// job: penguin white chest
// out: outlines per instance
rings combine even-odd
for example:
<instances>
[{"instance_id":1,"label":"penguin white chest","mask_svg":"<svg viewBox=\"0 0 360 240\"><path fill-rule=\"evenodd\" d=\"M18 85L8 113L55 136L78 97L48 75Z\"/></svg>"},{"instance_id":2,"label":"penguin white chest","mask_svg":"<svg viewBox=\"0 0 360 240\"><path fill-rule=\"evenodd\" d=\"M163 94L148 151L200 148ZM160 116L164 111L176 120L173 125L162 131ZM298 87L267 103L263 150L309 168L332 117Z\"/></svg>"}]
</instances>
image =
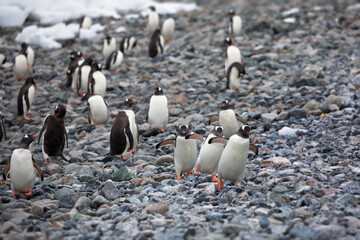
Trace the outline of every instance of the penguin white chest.
<instances>
[{"instance_id":1,"label":"penguin white chest","mask_svg":"<svg viewBox=\"0 0 360 240\"><path fill-rule=\"evenodd\" d=\"M159 24L159 16L157 12L152 11L152 13L151 11L148 17L148 27L149 31L153 32L154 31L158 28Z\"/></svg>"},{"instance_id":2,"label":"penguin white chest","mask_svg":"<svg viewBox=\"0 0 360 240\"><path fill-rule=\"evenodd\" d=\"M239 70L235 67L233 67L230 69L229 82L229 88L232 89L238 89L240 84L240 80L241 81L239 77L238 78L239 74Z\"/></svg>"},{"instance_id":3,"label":"penguin white chest","mask_svg":"<svg viewBox=\"0 0 360 240\"><path fill-rule=\"evenodd\" d=\"M116 43L115 38L111 38L110 42L108 44L108 41L106 39L104 40L103 53L104 60L106 61L112 52L116 50Z\"/></svg>"},{"instance_id":4,"label":"penguin white chest","mask_svg":"<svg viewBox=\"0 0 360 240\"><path fill-rule=\"evenodd\" d=\"M83 19L82 23L81 24L81 28L85 29L89 29L90 28L92 23L92 19L89 17L85 16Z\"/></svg>"},{"instance_id":5,"label":"penguin white chest","mask_svg":"<svg viewBox=\"0 0 360 240\"><path fill-rule=\"evenodd\" d=\"M87 92L88 82L90 72L91 68L90 66L86 65L87 66L82 66L81 69L81 77L80 81L81 81L79 85L80 85L79 93L80 92Z\"/></svg>"},{"instance_id":6,"label":"penguin white chest","mask_svg":"<svg viewBox=\"0 0 360 240\"><path fill-rule=\"evenodd\" d=\"M117 51L117 54L115 59L115 55L114 53L112 60L111 58L110 62L111 60L109 70L111 71L115 70L120 67L120 66L123 61L123 53L121 51Z\"/></svg>"},{"instance_id":7,"label":"penguin white chest","mask_svg":"<svg viewBox=\"0 0 360 240\"><path fill-rule=\"evenodd\" d=\"M208 143L211 138L215 137L214 133L209 135L202 146L200 150L199 156L197 160L195 169L199 170L200 172L207 173L213 173L217 172L217 169L218 165L222 152L223 148L223 144L219 143L214 143L210 144Z\"/></svg>"},{"instance_id":8,"label":"penguin white chest","mask_svg":"<svg viewBox=\"0 0 360 240\"><path fill-rule=\"evenodd\" d=\"M164 37L161 35L159 35L159 43L158 41L157 46L158 54L164 54Z\"/></svg>"},{"instance_id":9,"label":"penguin white chest","mask_svg":"<svg viewBox=\"0 0 360 240\"><path fill-rule=\"evenodd\" d=\"M27 63L32 66L33 66L34 60L35 55L33 49L30 47L28 47L27 50Z\"/></svg>"},{"instance_id":10,"label":"penguin white chest","mask_svg":"<svg viewBox=\"0 0 360 240\"><path fill-rule=\"evenodd\" d=\"M153 95L150 100L148 116L149 123L151 127L165 128L168 122L168 115L169 117L168 109L168 105L167 98L165 95L161 95L157 96L158 95Z\"/></svg>"},{"instance_id":11,"label":"penguin white chest","mask_svg":"<svg viewBox=\"0 0 360 240\"><path fill-rule=\"evenodd\" d=\"M106 79L103 73L99 71L97 71L93 73L93 77L94 81L93 92L91 93L99 95L103 97L105 96L106 90Z\"/></svg>"},{"instance_id":12,"label":"penguin white chest","mask_svg":"<svg viewBox=\"0 0 360 240\"><path fill-rule=\"evenodd\" d=\"M88 101L90 108L91 113L91 117L90 119L92 124L96 123L99 124L103 124L107 123L109 116L110 113L109 112L108 106L106 105L105 101L102 97L98 95L94 95L88 99Z\"/></svg>"},{"instance_id":13,"label":"penguin white chest","mask_svg":"<svg viewBox=\"0 0 360 240\"><path fill-rule=\"evenodd\" d=\"M221 110L219 114L219 122L220 124L223 128L225 138L227 138L231 137L234 133L236 133L239 128L235 113L232 109L229 109L225 110Z\"/></svg>"},{"instance_id":14,"label":"penguin white chest","mask_svg":"<svg viewBox=\"0 0 360 240\"><path fill-rule=\"evenodd\" d=\"M32 155L29 149L15 149L11 157L10 174L12 189L19 192L24 192L31 191L34 185L35 181L35 171L32 160Z\"/></svg>"},{"instance_id":15,"label":"penguin white chest","mask_svg":"<svg viewBox=\"0 0 360 240\"><path fill-rule=\"evenodd\" d=\"M174 155L175 169L178 176L182 173L186 173L192 170L196 162L197 149L196 148L196 140L192 139L185 139L185 137L178 136L176 140L176 146L174 151Z\"/></svg>"},{"instance_id":16,"label":"penguin white chest","mask_svg":"<svg viewBox=\"0 0 360 240\"><path fill-rule=\"evenodd\" d=\"M24 115L29 111L35 98L35 87L32 85L28 90L27 94L29 102L29 106L27 106L25 98L25 96L22 97L23 103L23 111Z\"/></svg>"},{"instance_id":17,"label":"penguin white chest","mask_svg":"<svg viewBox=\"0 0 360 240\"><path fill-rule=\"evenodd\" d=\"M242 27L242 21L240 16L236 15L234 17L233 15L232 22L232 26L233 34L235 35L239 35L241 31Z\"/></svg>"},{"instance_id":18,"label":"penguin white chest","mask_svg":"<svg viewBox=\"0 0 360 240\"><path fill-rule=\"evenodd\" d=\"M25 77L28 70L27 61L26 56L22 54L20 55L19 55L15 58L14 71L16 77L19 78L23 78Z\"/></svg>"},{"instance_id":19,"label":"penguin white chest","mask_svg":"<svg viewBox=\"0 0 360 240\"><path fill-rule=\"evenodd\" d=\"M128 118L130 127L130 130L132 134L133 138L133 143L134 147L136 147L138 142L138 129L136 119L135 113L131 110L122 110L127 114Z\"/></svg>"},{"instance_id":20,"label":"penguin white chest","mask_svg":"<svg viewBox=\"0 0 360 240\"><path fill-rule=\"evenodd\" d=\"M234 46L228 46L227 49L227 58L225 62L225 75L227 72L227 70L232 63L237 62L241 62L241 54L240 49Z\"/></svg>"},{"instance_id":21,"label":"penguin white chest","mask_svg":"<svg viewBox=\"0 0 360 240\"><path fill-rule=\"evenodd\" d=\"M161 32L162 36L164 36L165 39L169 40L173 38L174 31L175 27L175 23L173 18L169 18L165 20L162 26L162 28Z\"/></svg>"}]
</instances>

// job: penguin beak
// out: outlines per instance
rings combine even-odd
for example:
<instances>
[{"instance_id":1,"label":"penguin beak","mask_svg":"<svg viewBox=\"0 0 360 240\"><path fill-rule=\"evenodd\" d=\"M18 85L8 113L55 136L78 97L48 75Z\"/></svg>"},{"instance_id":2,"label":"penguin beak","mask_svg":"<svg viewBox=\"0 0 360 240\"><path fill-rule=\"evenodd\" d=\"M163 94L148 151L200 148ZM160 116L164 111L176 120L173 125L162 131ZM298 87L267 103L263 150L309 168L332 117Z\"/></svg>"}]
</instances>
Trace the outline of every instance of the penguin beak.
<instances>
[{"instance_id":1,"label":"penguin beak","mask_svg":"<svg viewBox=\"0 0 360 240\"><path fill-rule=\"evenodd\" d=\"M37 136L33 136L32 140L33 139L39 138Z\"/></svg>"},{"instance_id":2,"label":"penguin beak","mask_svg":"<svg viewBox=\"0 0 360 240\"><path fill-rule=\"evenodd\" d=\"M56 116L56 113L54 111L53 116Z\"/></svg>"},{"instance_id":3,"label":"penguin beak","mask_svg":"<svg viewBox=\"0 0 360 240\"><path fill-rule=\"evenodd\" d=\"M34 87L37 88L37 86L34 82Z\"/></svg>"},{"instance_id":4,"label":"penguin beak","mask_svg":"<svg viewBox=\"0 0 360 240\"><path fill-rule=\"evenodd\" d=\"M250 136L251 135L250 132L245 132Z\"/></svg>"},{"instance_id":5,"label":"penguin beak","mask_svg":"<svg viewBox=\"0 0 360 240\"><path fill-rule=\"evenodd\" d=\"M86 56L83 52L82 55L82 57L85 57Z\"/></svg>"},{"instance_id":6,"label":"penguin beak","mask_svg":"<svg viewBox=\"0 0 360 240\"><path fill-rule=\"evenodd\" d=\"M132 102L133 104L137 103L134 99Z\"/></svg>"}]
</instances>

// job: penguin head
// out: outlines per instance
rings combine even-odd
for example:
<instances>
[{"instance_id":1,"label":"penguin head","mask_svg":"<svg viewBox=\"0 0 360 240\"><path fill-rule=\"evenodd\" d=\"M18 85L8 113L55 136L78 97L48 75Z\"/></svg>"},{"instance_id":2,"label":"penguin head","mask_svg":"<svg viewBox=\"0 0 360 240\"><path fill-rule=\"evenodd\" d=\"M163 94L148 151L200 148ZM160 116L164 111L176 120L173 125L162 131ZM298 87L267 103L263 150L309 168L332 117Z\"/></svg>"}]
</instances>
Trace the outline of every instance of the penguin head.
<instances>
[{"instance_id":1,"label":"penguin head","mask_svg":"<svg viewBox=\"0 0 360 240\"><path fill-rule=\"evenodd\" d=\"M133 105L137 103L135 99L133 98L126 98L124 104L124 105L128 107L132 107Z\"/></svg>"},{"instance_id":2,"label":"penguin head","mask_svg":"<svg viewBox=\"0 0 360 240\"><path fill-rule=\"evenodd\" d=\"M54 109L53 117L54 116L58 118L64 118L64 117L66 113L66 109L64 105L58 104L60 105L57 105Z\"/></svg>"},{"instance_id":3,"label":"penguin head","mask_svg":"<svg viewBox=\"0 0 360 240\"><path fill-rule=\"evenodd\" d=\"M234 16L235 15L235 11L232 9L231 8L228 12L229 16Z\"/></svg>"},{"instance_id":4,"label":"penguin head","mask_svg":"<svg viewBox=\"0 0 360 240\"><path fill-rule=\"evenodd\" d=\"M102 65L99 63L95 61L93 61L91 65L91 70L92 72L101 71Z\"/></svg>"},{"instance_id":5,"label":"penguin head","mask_svg":"<svg viewBox=\"0 0 360 240\"><path fill-rule=\"evenodd\" d=\"M31 143L37 138L37 136L29 135L25 135L21 140L19 146L23 147L24 148L28 148Z\"/></svg>"},{"instance_id":6,"label":"penguin head","mask_svg":"<svg viewBox=\"0 0 360 240\"><path fill-rule=\"evenodd\" d=\"M21 50L27 50L28 46L28 44L24 42L22 42L21 45Z\"/></svg>"},{"instance_id":7,"label":"penguin head","mask_svg":"<svg viewBox=\"0 0 360 240\"><path fill-rule=\"evenodd\" d=\"M229 104L228 100L223 100L221 104L221 110L226 110L230 108L230 104Z\"/></svg>"},{"instance_id":8,"label":"penguin head","mask_svg":"<svg viewBox=\"0 0 360 240\"><path fill-rule=\"evenodd\" d=\"M112 38L110 35L107 35L105 38L105 39L108 45L109 43L110 45L110 42Z\"/></svg>"},{"instance_id":9,"label":"penguin head","mask_svg":"<svg viewBox=\"0 0 360 240\"><path fill-rule=\"evenodd\" d=\"M70 59L72 60L76 58L80 58L84 56L82 52L80 51L72 51L70 54Z\"/></svg>"},{"instance_id":10,"label":"penguin head","mask_svg":"<svg viewBox=\"0 0 360 240\"><path fill-rule=\"evenodd\" d=\"M218 126L214 127L214 128L212 132L213 134L219 137L223 137L223 127L219 126Z\"/></svg>"},{"instance_id":11,"label":"penguin head","mask_svg":"<svg viewBox=\"0 0 360 240\"><path fill-rule=\"evenodd\" d=\"M153 6L149 6L149 9L152 11L156 11L156 8Z\"/></svg>"},{"instance_id":12,"label":"penguin head","mask_svg":"<svg viewBox=\"0 0 360 240\"><path fill-rule=\"evenodd\" d=\"M160 87L156 87L154 90L154 94L157 95L163 95L163 89Z\"/></svg>"},{"instance_id":13,"label":"penguin head","mask_svg":"<svg viewBox=\"0 0 360 240\"><path fill-rule=\"evenodd\" d=\"M230 37L226 37L224 41L226 45L227 44L229 46L233 46L234 45Z\"/></svg>"},{"instance_id":14,"label":"penguin head","mask_svg":"<svg viewBox=\"0 0 360 240\"><path fill-rule=\"evenodd\" d=\"M26 81L25 82L26 85L32 85L36 88L37 88L36 83L35 77L31 76L32 77L27 77Z\"/></svg>"},{"instance_id":15,"label":"penguin head","mask_svg":"<svg viewBox=\"0 0 360 240\"><path fill-rule=\"evenodd\" d=\"M91 57L89 57L85 59L82 65L87 65L91 66L94 61Z\"/></svg>"},{"instance_id":16,"label":"penguin head","mask_svg":"<svg viewBox=\"0 0 360 240\"><path fill-rule=\"evenodd\" d=\"M186 136L190 134L191 132L188 126L189 125L183 125L183 124L179 126L178 129L178 135L181 136L185 137Z\"/></svg>"},{"instance_id":17,"label":"penguin head","mask_svg":"<svg viewBox=\"0 0 360 240\"><path fill-rule=\"evenodd\" d=\"M90 94L89 94L85 92L84 92L81 97L80 99L81 101L88 100L90 96Z\"/></svg>"},{"instance_id":18,"label":"penguin head","mask_svg":"<svg viewBox=\"0 0 360 240\"><path fill-rule=\"evenodd\" d=\"M70 76L71 74L71 70L67 70L66 74L68 75L66 76Z\"/></svg>"},{"instance_id":19,"label":"penguin head","mask_svg":"<svg viewBox=\"0 0 360 240\"><path fill-rule=\"evenodd\" d=\"M240 127L237 133L240 136L244 138L249 138L250 134L251 136L250 131L250 126L246 125L244 125Z\"/></svg>"}]
</instances>

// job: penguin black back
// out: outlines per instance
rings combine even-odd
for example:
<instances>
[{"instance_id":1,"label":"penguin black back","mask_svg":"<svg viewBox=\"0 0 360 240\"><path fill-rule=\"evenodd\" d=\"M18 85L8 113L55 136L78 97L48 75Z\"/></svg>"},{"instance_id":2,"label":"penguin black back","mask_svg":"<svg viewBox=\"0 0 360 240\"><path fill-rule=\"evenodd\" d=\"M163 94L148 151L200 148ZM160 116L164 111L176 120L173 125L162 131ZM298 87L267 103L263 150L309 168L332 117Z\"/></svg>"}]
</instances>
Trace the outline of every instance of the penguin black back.
<instances>
[{"instance_id":1,"label":"penguin black back","mask_svg":"<svg viewBox=\"0 0 360 240\"><path fill-rule=\"evenodd\" d=\"M28 91L30 87L34 85L36 88L36 82L34 77L27 77L27 78L24 84L21 88L19 92L17 102L18 112L18 116L20 116L24 114L23 103L23 96L24 98L26 103L27 109L28 111L30 107L29 97L28 96Z\"/></svg>"},{"instance_id":2,"label":"penguin black back","mask_svg":"<svg viewBox=\"0 0 360 240\"><path fill-rule=\"evenodd\" d=\"M237 78L241 77L246 74L245 67L245 66L238 62L235 62L231 64L227 70L226 77L227 81L226 84L226 88L229 89L230 87L230 74L233 67L237 69L239 73L238 74Z\"/></svg>"},{"instance_id":3,"label":"penguin black back","mask_svg":"<svg viewBox=\"0 0 360 240\"><path fill-rule=\"evenodd\" d=\"M132 134L130 130L130 125L129 120L127 115L124 111L120 111L117 116L112 127L110 137L110 154L113 155L122 154L126 149L127 141L126 136L129 140L129 144L130 144L129 148L132 149L133 147L133 139Z\"/></svg>"},{"instance_id":4,"label":"penguin black back","mask_svg":"<svg viewBox=\"0 0 360 240\"><path fill-rule=\"evenodd\" d=\"M3 138L6 139L6 133L3 121L3 118L1 112L0 113L0 142Z\"/></svg>"},{"instance_id":5,"label":"penguin black back","mask_svg":"<svg viewBox=\"0 0 360 240\"><path fill-rule=\"evenodd\" d=\"M163 47L160 41L160 29L156 29L152 35L149 44L149 51L148 53L151 58L155 57L159 54L158 51L158 45L162 54L163 50Z\"/></svg>"}]
</instances>

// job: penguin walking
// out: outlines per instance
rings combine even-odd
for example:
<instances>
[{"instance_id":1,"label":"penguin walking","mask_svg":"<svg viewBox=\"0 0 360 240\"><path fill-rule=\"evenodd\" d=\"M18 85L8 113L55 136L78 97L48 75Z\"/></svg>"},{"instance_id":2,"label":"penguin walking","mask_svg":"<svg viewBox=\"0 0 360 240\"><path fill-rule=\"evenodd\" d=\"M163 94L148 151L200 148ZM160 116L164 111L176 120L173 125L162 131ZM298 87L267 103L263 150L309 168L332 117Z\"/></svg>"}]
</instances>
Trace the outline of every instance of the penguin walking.
<instances>
[{"instance_id":1,"label":"penguin walking","mask_svg":"<svg viewBox=\"0 0 360 240\"><path fill-rule=\"evenodd\" d=\"M150 127L159 129L163 132L168 122L169 114L167 97L164 95L162 87L158 87L154 89L154 95L151 96L147 116L147 121L149 122L150 126Z\"/></svg>"},{"instance_id":2,"label":"penguin walking","mask_svg":"<svg viewBox=\"0 0 360 240\"><path fill-rule=\"evenodd\" d=\"M88 91L88 85L89 77L91 69L91 66L94 61L92 61L94 60L90 57L84 60L79 68L79 71L77 85L77 93L81 96L86 92Z\"/></svg>"},{"instance_id":3,"label":"penguin walking","mask_svg":"<svg viewBox=\"0 0 360 240\"><path fill-rule=\"evenodd\" d=\"M6 140L6 132L3 121L2 113L0 111L0 142L2 139Z\"/></svg>"},{"instance_id":4,"label":"penguin walking","mask_svg":"<svg viewBox=\"0 0 360 240\"><path fill-rule=\"evenodd\" d=\"M153 32L154 31L158 28L159 28L160 23L160 19L158 13L156 12L156 8L153 6L149 6L150 12L148 16L148 22L147 27L149 32Z\"/></svg>"},{"instance_id":5,"label":"penguin walking","mask_svg":"<svg viewBox=\"0 0 360 240\"><path fill-rule=\"evenodd\" d=\"M82 100L87 100L89 108L88 119L89 123L94 125L101 124L106 124L109 118L110 114L110 109L108 104L104 98L102 96L98 95L92 95L85 93L84 93L81 99Z\"/></svg>"},{"instance_id":6,"label":"penguin walking","mask_svg":"<svg viewBox=\"0 0 360 240\"><path fill-rule=\"evenodd\" d=\"M77 79L79 71L79 68L80 66L84 61L82 52L78 51L72 51L70 54L70 61L67 72L67 78L66 87L71 87L71 88L75 93L77 89Z\"/></svg>"},{"instance_id":7,"label":"penguin walking","mask_svg":"<svg viewBox=\"0 0 360 240\"><path fill-rule=\"evenodd\" d=\"M162 35L160 33L160 29L156 29L152 35L150 40L149 45L148 51L149 57L153 58L157 56L159 54L163 54L164 50L164 39Z\"/></svg>"},{"instance_id":8,"label":"penguin walking","mask_svg":"<svg viewBox=\"0 0 360 240\"><path fill-rule=\"evenodd\" d=\"M44 123L39 135L39 139L38 144L42 143L42 150L44 157L44 163L49 162L49 156L59 156L64 160L68 161L63 154L63 150L65 146L65 142L67 145L67 135L64 123L64 118L66 113L66 109L64 105L58 104L54 109L53 115L48 114L44 119Z\"/></svg>"},{"instance_id":9,"label":"penguin walking","mask_svg":"<svg viewBox=\"0 0 360 240\"><path fill-rule=\"evenodd\" d=\"M26 54L25 50L22 49L19 54L19 55L16 56L13 62L13 70L15 77L16 81L23 80L24 80L26 75L27 75L28 70L28 66Z\"/></svg>"},{"instance_id":10,"label":"penguin walking","mask_svg":"<svg viewBox=\"0 0 360 240\"><path fill-rule=\"evenodd\" d=\"M34 60L35 55L33 50L29 45L24 42L21 45L21 51L24 52L27 59L28 68L33 74L34 72L33 66Z\"/></svg>"},{"instance_id":11,"label":"penguin walking","mask_svg":"<svg viewBox=\"0 0 360 240\"><path fill-rule=\"evenodd\" d=\"M135 37L133 36L127 36L129 37L124 37L120 43L120 51L125 55L129 54L133 48L134 49L137 45L137 41Z\"/></svg>"},{"instance_id":12,"label":"penguin walking","mask_svg":"<svg viewBox=\"0 0 360 240\"><path fill-rule=\"evenodd\" d=\"M229 15L228 31L228 35L231 36L236 36L240 34L242 27L242 20L240 16L236 14L236 12L235 11L231 9L228 13Z\"/></svg>"},{"instance_id":13,"label":"penguin walking","mask_svg":"<svg viewBox=\"0 0 360 240\"><path fill-rule=\"evenodd\" d=\"M237 91L240 85L241 78L246 74L245 68L244 64L243 66L240 62L235 62L231 64L227 70L226 77L226 88L229 89L233 89Z\"/></svg>"},{"instance_id":14,"label":"penguin walking","mask_svg":"<svg viewBox=\"0 0 360 240\"><path fill-rule=\"evenodd\" d=\"M172 40L175 29L175 22L173 18L169 18L165 20L162 26L161 33L161 34L164 38L164 42L166 43L171 41Z\"/></svg>"},{"instance_id":15,"label":"penguin walking","mask_svg":"<svg viewBox=\"0 0 360 240\"><path fill-rule=\"evenodd\" d=\"M197 152L196 139L202 142L203 137L200 135L192 132L187 125L180 125L178 128L178 132L175 140L171 139L166 140L156 145L156 149L167 144L175 144L174 157L175 168L177 179L181 179L181 174L186 172L189 177L195 165L197 158Z\"/></svg>"},{"instance_id":16,"label":"penguin walking","mask_svg":"<svg viewBox=\"0 0 360 240\"><path fill-rule=\"evenodd\" d=\"M27 78L24 84L21 88L19 92L17 102L18 112L18 116L23 116L24 118L25 119L29 121L31 117L26 116L27 112L29 111L32 104L35 98L35 89L37 88L36 83L36 81L34 77L27 77Z\"/></svg>"},{"instance_id":17,"label":"penguin walking","mask_svg":"<svg viewBox=\"0 0 360 240\"><path fill-rule=\"evenodd\" d=\"M226 76L228 69L234 62L240 62L244 67L244 62L241 55L240 49L234 45L231 39L232 38L227 37L224 42L228 45L226 50L225 69L225 76Z\"/></svg>"},{"instance_id":18,"label":"penguin walking","mask_svg":"<svg viewBox=\"0 0 360 240\"><path fill-rule=\"evenodd\" d=\"M83 16L81 19L81 25L80 23L81 28L86 29L90 29L90 28L92 24L92 20L91 18L87 16Z\"/></svg>"},{"instance_id":19,"label":"penguin walking","mask_svg":"<svg viewBox=\"0 0 360 240\"><path fill-rule=\"evenodd\" d=\"M250 127L247 125L245 125L240 127L236 134L230 137L228 142L225 147L220 159L218 167L218 178L217 189L222 189L224 185L222 179L234 181L239 188L244 175L250 144L249 138L250 134ZM225 139L221 138L217 138L212 141L214 143L220 142L225 144ZM256 150L251 149L257 153L257 149L254 145L250 145Z\"/></svg>"},{"instance_id":20,"label":"penguin walking","mask_svg":"<svg viewBox=\"0 0 360 240\"><path fill-rule=\"evenodd\" d=\"M109 56L106 62L105 69L110 71L113 75L120 66L123 61L123 59L124 57L122 52L118 50L114 50Z\"/></svg>"},{"instance_id":21,"label":"penguin walking","mask_svg":"<svg viewBox=\"0 0 360 240\"><path fill-rule=\"evenodd\" d=\"M116 50L116 42L115 38L108 35L107 35L105 39L104 39L102 51L103 57L106 63L110 54Z\"/></svg>"},{"instance_id":22,"label":"penguin walking","mask_svg":"<svg viewBox=\"0 0 360 240\"><path fill-rule=\"evenodd\" d=\"M4 64L5 64L5 63L7 59L5 52L1 51L0 52L0 66Z\"/></svg>"},{"instance_id":23,"label":"penguin walking","mask_svg":"<svg viewBox=\"0 0 360 240\"><path fill-rule=\"evenodd\" d=\"M102 73L101 69L102 65L96 62L93 62L91 66L91 71L89 76L88 89L88 93L90 93L92 95L99 95L103 97L105 96L106 90L106 78L104 74Z\"/></svg>"},{"instance_id":24,"label":"penguin walking","mask_svg":"<svg viewBox=\"0 0 360 240\"><path fill-rule=\"evenodd\" d=\"M194 173L199 176L198 172L212 174L212 181L219 181L216 177L218 165L224 146L222 143L212 143L212 140L218 137L223 137L223 128L220 126L216 126L211 132L206 139L202 146L194 168Z\"/></svg>"},{"instance_id":25,"label":"penguin walking","mask_svg":"<svg viewBox=\"0 0 360 240\"><path fill-rule=\"evenodd\" d=\"M21 193L25 193L26 196L30 196L35 183L35 169L37 170L42 180L43 180L43 173L41 169L37 164L33 158L29 147L33 140L38 137L30 135L25 135L22 139L18 148L14 150L11 156L10 162L6 166L3 173L3 178L5 181L9 171L10 173L12 193L14 198L16 198L16 194Z\"/></svg>"},{"instance_id":26,"label":"penguin walking","mask_svg":"<svg viewBox=\"0 0 360 240\"><path fill-rule=\"evenodd\" d=\"M240 117L231 107L228 101L229 100L223 100L221 104L221 110L219 114L219 116L215 116L213 117L209 120L209 124L211 124L214 122L219 121L220 124L223 128L224 138L229 138L238 131L239 128L237 120L238 121L245 125L248 125L247 121Z\"/></svg>"}]
</instances>

